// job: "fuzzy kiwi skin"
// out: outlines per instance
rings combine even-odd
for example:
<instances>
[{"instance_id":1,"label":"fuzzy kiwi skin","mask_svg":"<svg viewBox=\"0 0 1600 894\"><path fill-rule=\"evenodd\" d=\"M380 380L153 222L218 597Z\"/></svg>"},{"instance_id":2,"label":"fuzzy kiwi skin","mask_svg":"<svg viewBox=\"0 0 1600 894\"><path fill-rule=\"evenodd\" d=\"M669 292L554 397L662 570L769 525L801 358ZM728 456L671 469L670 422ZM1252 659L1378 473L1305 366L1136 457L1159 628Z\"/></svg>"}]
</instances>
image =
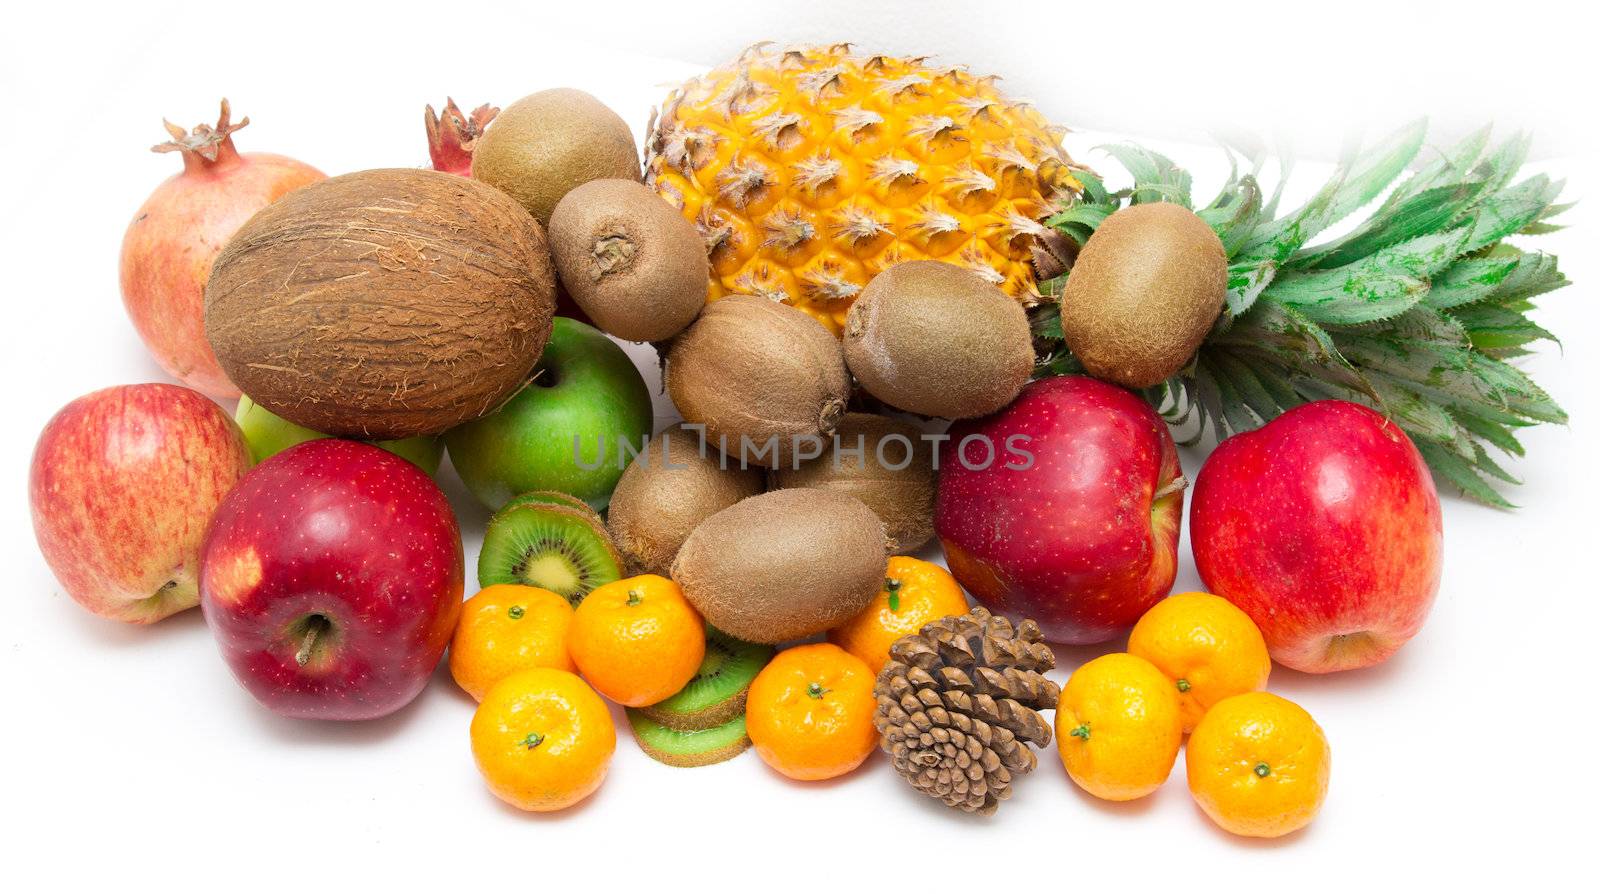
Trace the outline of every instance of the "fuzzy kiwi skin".
<instances>
[{"instance_id":1,"label":"fuzzy kiwi skin","mask_svg":"<svg viewBox=\"0 0 1600 894\"><path fill-rule=\"evenodd\" d=\"M665 359L664 386L686 421L703 425L713 446L725 444L731 462L745 461L775 467L791 464L795 437L830 435L843 413L852 388L838 340L820 323L799 309L756 296L729 296L706 306L695 323L673 340ZM773 436L777 438L777 450L757 454ZM741 451L742 438L748 438L755 450Z\"/></svg>"},{"instance_id":2,"label":"fuzzy kiwi skin","mask_svg":"<svg viewBox=\"0 0 1600 894\"><path fill-rule=\"evenodd\" d=\"M574 187L590 181L609 178L641 179L640 155L629 127L615 112L588 93L567 87L536 92L505 107L477 140L473 151L472 178L501 190L519 201L543 226L547 226L558 202Z\"/></svg>"},{"instance_id":3,"label":"fuzzy kiwi skin","mask_svg":"<svg viewBox=\"0 0 1600 894\"><path fill-rule=\"evenodd\" d=\"M751 642L773 644L806 637L839 625L865 608L880 589L888 561L888 541L881 522L867 505L855 497L832 490L787 489L751 497L713 515L694 530L679 551L671 575L709 624L735 637Z\"/></svg>"},{"instance_id":4,"label":"fuzzy kiwi skin","mask_svg":"<svg viewBox=\"0 0 1600 894\"><path fill-rule=\"evenodd\" d=\"M850 370L865 390L888 405L912 413L950 419L974 418L998 411L1015 398L1032 373L1034 357L1030 327L1021 304L971 270L938 261L910 261L894 265L875 276L857 298L847 317L842 347Z\"/></svg>"},{"instance_id":5,"label":"fuzzy kiwi skin","mask_svg":"<svg viewBox=\"0 0 1600 894\"><path fill-rule=\"evenodd\" d=\"M653 439L624 472L612 496L607 516L614 539L632 574L652 573L667 576L683 540L707 517L765 489L765 473L758 469L742 469L732 461L723 469L723 457L713 446L703 444L698 434L687 430L680 424L665 429Z\"/></svg>"},{"instance_id":6,"label":"fuzzy kiwi skin","mask_svg":"<svg viewBox=\"0 0 1600 894\"><path fill-rule=\"evenodd\" d=\"M652 744L645 730L647 725L656 722L641 709L627 708L626 715L636 743L651 758L666 765L681 768L692 768L724 762L738 756L750 747L751 742L747 734L741 735L722 747L696 752L666 750ZM731 724L737 721L743 726L742 711L718 726ZM709 732L717 727L712 727L701 732Z\"/></svg>"},{"instance_id":7,"label":"fuzzy kiwi skin","mask_svg":"<svg viewBox=\"0 0 1600 894\"><path fill-rule=\"evenodd\" d=\"M549 238L556 271L568 294L598 328L623 340L652 343L670 338L689 325L704 307L709 279L709 266L704 241L692 223L651 189L633 180L606 179L590 181L571 190L560 200L550 218Z\"/></svg>"},{"instance_id":8,"label":"fuzzy kiwi skin","mask_svg":"<svg viewBox=\"0 0 1600 894\"><path fill-rule=\"evenodd\" d=\"M293 423L334 436L376 441L433 435L492 411L518 390L537 361L550 334L555 302L554 277L542 228L522 207L496 190L458 176L414 169L364 171L333 178L293 191L249 219L219 253L206 286L205 333L229 377L258 404Z\"/></svg>"},{"instance_id":9,"label":"fuzzy kiwi skin","mask_svg":"<svg viewBox=\"0 0 1600 894\"><path fill-rule=\"evenodd\" d=\"M773 488L814 488L838 491L858 498L877 514L898 555L916 551L933 537L936 480L931 447L917 427L907 422L873 414L851 413L844 416L821 456L773 472ZM895 469L878 461L879 444L888 463L894 466L909 459L904 468Z\"/></svg>"},{"instance_id":10,"label":"fuzzy kiwi skin","mask_svg":"<svg viewBox=\"0 0 1600 894\"><path fill-rule=\"evenodd\" d=\"M1108 217L1086 243L1073 265L1059 304L1064 341L1091 375L1133 389L1151 388L1177 373L1190 361L1223 309L1228 278L1228 260L1224 246L1212 228L1190 210L1172 203L1144 203L1120 209Z\"/></svg>"}]
</instances>

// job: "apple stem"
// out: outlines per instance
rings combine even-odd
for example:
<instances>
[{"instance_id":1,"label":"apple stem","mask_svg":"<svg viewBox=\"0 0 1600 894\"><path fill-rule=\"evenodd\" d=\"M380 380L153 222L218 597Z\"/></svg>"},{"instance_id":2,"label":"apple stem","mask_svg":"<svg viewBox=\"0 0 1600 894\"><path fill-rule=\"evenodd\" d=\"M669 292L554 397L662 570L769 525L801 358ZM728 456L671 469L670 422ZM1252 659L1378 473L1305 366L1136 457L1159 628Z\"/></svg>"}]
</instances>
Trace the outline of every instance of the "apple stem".
<instances>
[{"instance_id":1,"label":"apple stem","mask_svg":"<svg viewBox=\"0 0 1600 894\"><path fill-rule=\"evenodd\" d=\"M305 632L300 646L295 655L295 659L298 665L303 667L309 662L318 639L324 633L329 629L331 625L326 618L320 615L315 615L307 620Z\"/></svg>"},{"instance_id":2,"label":"apple stem","mask_svg":"<svg viewBox=\"0 0 1600 894\"><path fill-rule=\"evenodd\" d=\"M1188 482L1185 476L1179 475L1157 490L1153 495L1152 502L1158 502L1167 497L1182 491L1188 486Z\"/></svg>"}]
</instances>

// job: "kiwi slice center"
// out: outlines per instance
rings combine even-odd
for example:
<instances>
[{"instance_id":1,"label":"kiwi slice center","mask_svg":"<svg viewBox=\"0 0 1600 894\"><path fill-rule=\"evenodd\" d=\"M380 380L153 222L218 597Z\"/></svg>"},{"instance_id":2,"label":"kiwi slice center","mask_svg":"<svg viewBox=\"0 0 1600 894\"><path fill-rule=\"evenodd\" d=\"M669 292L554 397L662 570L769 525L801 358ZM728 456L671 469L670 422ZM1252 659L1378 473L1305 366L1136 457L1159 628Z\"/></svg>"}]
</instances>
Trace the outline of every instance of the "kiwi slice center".
<instances>
[{"instance_id":1,"label":"kiwi slice center","mask_svg":"<svg viewBox=\"0 0 1600 894\"><path fill-rule=\"evenodd\" d=\"M523 561L514 567L513 572L517 577L530 581L540 581L540 586L569 597L577 593L582 586L583 574L566 556L556 552L527 554Z\"/></svg>"},{"instance_id":2,"label":"kiwi slice center","mask_svg":"<svg viewBox=\"0 0 1600 894\"><path fill-rule=\"evenodd\" d=\"M598 518L591 510L519 497L493 517L486 531L478 568L480 586L507 583L538 587L558 593L575 604L594 588L618 579L622 572L620 562Z\"/></svg>"}]
</instances>

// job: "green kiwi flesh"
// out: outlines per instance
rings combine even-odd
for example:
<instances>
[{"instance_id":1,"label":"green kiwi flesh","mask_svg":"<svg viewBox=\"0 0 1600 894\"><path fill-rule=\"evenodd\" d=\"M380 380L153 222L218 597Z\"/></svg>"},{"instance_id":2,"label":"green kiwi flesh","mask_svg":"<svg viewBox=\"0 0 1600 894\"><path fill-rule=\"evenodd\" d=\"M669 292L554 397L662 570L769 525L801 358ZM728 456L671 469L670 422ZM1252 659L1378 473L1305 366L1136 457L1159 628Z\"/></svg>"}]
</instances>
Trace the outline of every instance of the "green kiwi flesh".
<instances>
[{"instance_id":1,"label":"green kiwi flesh","mask_svg":"<svg viewBox=\"0 0 1600 894\"><path fill-rule=\"evenodd\" d=\"M772 647L738 640L709 627L705 656L695 675L678 693L659 703L638 709L645 717L669 729L686 732L700 731L720 726L744 713L748 687L775 652Z\"/></svg>"},{"instance_id":2,"label":"green kiwi flesh","mask_svg":"<svg viewBox=\"0 0 1600 894\"><path fill-rule=\"evenodd\" d=\"M646 754L659 762L676 767L692 767L705 766L729 760L746 750L750 745L744 715L740 714L723 725L700 731L686 732L665 727L648 718L639 709L629 708L626 712L635 740Z\"/></svg>"},{"instance_id":3,"label":"green kiwi flesh","mask_svg":"<svg viewBox=\"0 0 1600 894\"><path fill-rule=\"evenodd\" d=\"M477 565L480 588L496 584L522 584L557 592L576 606L592 589L622 578L622 561L593 510L520 497L496 513L488 523Z\"/></svg>"}]
</instances>

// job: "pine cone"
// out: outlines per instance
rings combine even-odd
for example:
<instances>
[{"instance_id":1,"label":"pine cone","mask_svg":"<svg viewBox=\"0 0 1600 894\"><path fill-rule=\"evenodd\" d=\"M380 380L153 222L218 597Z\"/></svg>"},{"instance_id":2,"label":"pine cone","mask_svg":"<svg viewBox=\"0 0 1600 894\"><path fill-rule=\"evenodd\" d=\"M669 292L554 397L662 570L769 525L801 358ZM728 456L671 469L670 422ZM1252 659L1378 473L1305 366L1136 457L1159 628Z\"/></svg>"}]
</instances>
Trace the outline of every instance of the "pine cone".
<instances>
[{"instance_id":1,"label":"pine cone","mask_svg":"<svg viewBox=\"0 0 1600 894\"><path fill-rule=\"evenodd\" d=\"M1056 708L1060 687L1043 675L1054 666L1054 657L1035 622L1026 620L1018 627L978 606L965 615L948 617L925 625L918 634L903 637L890 648L890 660L877 677L875 724L881 735L880 747L890 755L895 769L914 787L956 809L990 815L1010 795L1013 780L1036 767L1036 757L1027 745L1046 746L1051 740L1051 727L1037 712Z\"/></svg>"}]
</instances>

